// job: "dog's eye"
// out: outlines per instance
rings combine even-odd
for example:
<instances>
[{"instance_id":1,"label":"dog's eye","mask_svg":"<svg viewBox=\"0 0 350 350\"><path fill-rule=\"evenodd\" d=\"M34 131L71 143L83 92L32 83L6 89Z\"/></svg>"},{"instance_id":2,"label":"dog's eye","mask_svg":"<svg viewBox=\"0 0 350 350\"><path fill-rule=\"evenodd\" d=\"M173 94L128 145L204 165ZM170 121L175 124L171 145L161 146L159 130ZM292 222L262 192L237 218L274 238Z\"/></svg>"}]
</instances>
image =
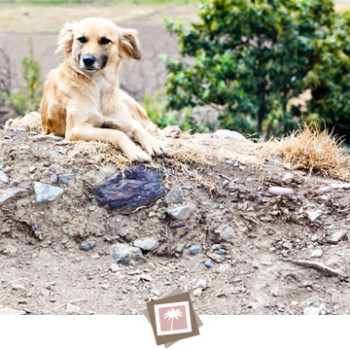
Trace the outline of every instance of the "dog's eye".
<instances>
[{"instance_id":1,"label":"dog's eye","mask_svg":"<svg viewBox=\"0 0 350 350\"><path fill-rule=\"evenodd\" d=\"M87 38L83 36L76 39L81 43L86 43L87 42Z\"/></svg>"},{"instance_id":2,"label":"dog's eye","mask_svg":"<svg viewBox=\"0 0 350 350\"><path fill-rule=\"evenodd\" d=\"M99 42L99 44L103 45L107 45L107 44L111 43L111 40L107 39L109 38L103 37L102 37Z\"/></svg>"}]
</instances>

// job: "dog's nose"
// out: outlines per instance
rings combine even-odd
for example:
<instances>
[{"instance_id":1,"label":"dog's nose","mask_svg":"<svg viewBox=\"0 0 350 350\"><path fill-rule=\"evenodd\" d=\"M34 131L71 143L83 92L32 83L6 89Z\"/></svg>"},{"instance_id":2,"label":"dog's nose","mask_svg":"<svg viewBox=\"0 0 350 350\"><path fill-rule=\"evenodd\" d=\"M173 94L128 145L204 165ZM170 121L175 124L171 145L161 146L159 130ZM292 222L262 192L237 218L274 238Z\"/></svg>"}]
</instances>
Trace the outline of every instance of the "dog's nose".
<instances>
[{"instance_id":1,"label":"dog's nose","mask_svg":"<svg viewBox=\"0 0 350 350\"><path fill-rule=\"evenodd\" d=\"M93 56L89 55L83 58L83 62L86 67L92 67L96 60L97 59Z\"/></svg>"}]
</instances>

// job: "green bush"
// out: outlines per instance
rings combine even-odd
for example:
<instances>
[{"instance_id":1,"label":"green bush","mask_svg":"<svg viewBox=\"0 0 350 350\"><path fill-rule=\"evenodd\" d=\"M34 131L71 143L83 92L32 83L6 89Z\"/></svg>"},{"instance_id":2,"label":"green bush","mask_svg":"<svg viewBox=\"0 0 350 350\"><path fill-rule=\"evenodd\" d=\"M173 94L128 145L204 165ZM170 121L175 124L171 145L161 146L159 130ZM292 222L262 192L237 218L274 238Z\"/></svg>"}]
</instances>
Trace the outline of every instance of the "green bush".
<instances>
[{"instance_id":1,"label":"green bush","mask_svg":"<svg viewBox=\"0 0 350 350\"><path fill-rule=\"evenodd\" d=\"M35 111L39 109L42 91L41 92L40 71L40 64L34 59L33 54L33 47L31 39L29 37L28 41L29 51L29 55L23 58L22 60L23 78L23 82L18 88L11 90L11 92L7 94L10 103L16 115L22 115L28 112Z\"/></svg>"},{"instance_id":2,"label":"green bush","mask_svg":"<svg viewBox=\"0 0 350 350\"><path fill-rule=\"evenodd\" d=\"M342 15L338 15L329 35L319 46L315 56L315 64L312 71L307 75L307 83L311 90L312 98L309 102L308 107L309 111L320 118L322 118L330 129L334 129L335 133L339 135L345 135L349 140L350 134L350 13L343 13Z\"/></svg>"},{"instance_id":3,"label":"green bush","mask_svg":"<svg viewBox=\"0 0 350 350\"><path fill-rule=\"evenodd\" d=\"M281 134L293 129L298 121L294 116L300 116L301 112L298 107L290 108L288 102L302 93L306 88L306 78L314 66L318 46L328 35L336 16L332 0L212 0L202 1L199 13L199 22L193 23L186 29L179 20L175 23L166 20L166 25L169 32L178 35L182 58L178 61L166 59L168 78L166 86L168 102L167 109L181 110L185 107L192 107L198 105L209 105L220 110L220 123L222 127L235 129L250 133Z\"/></svg>"}]
</instances>

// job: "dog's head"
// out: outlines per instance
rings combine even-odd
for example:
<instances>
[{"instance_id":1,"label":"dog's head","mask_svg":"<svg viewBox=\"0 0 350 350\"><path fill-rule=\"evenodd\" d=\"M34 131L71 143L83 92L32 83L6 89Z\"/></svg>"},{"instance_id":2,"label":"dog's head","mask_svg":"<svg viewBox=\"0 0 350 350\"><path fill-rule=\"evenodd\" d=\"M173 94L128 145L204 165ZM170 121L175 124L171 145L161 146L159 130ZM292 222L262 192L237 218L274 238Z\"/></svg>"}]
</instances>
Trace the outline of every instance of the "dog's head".
<instances>
[{"instance_id":1,"label":"dog's head","mask_svg":"<svg viewBox=\"0 0 350 350\"><path fill-rule=\"evenodd\" d=\"M58 35L58 47L57 52L64 52L69 58L71 63L82 70L92 73L100 70L111 64L115 64L121 59L128 59L132 58L137 60L141 59L140 49L135 30L120 28L111 21L101 18L88 18L79 22L67 23Z\"/></svg>"}]
</instances>

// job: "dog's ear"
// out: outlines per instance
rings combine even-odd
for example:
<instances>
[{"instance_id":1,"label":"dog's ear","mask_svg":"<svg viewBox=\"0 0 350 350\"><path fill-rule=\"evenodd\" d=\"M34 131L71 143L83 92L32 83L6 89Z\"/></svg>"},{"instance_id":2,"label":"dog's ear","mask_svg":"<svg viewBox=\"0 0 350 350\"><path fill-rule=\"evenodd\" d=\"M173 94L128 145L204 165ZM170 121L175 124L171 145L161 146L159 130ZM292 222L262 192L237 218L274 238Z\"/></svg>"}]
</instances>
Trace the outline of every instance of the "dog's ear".
<instances>
[{"instance_id":1,"label":"dog's ear","mask_svg":"<svg viewBox=\"0 0 350 350\"><path fill-rule=\"evenodd\" d=\"M72 50L73 40L74 34L75 22L67 22L63 28L60 32L58 36L57 47L56 53L62 53L69 54Z\"/></svg>"},{"instance_id":2,"label":"dog's ear","mask_svg":"<svg viewBox=\"0 0 350 350\"><path fill-rule=\"evenodd\" d=\"M137 37L137 31L132 29L126 29L120 28L119 35L120 35L119 40L119 54L120 58L128 60L132 58L136 60L140 60L141 58L141 54L139 44Z\"/></svg>"}]
</instances>

